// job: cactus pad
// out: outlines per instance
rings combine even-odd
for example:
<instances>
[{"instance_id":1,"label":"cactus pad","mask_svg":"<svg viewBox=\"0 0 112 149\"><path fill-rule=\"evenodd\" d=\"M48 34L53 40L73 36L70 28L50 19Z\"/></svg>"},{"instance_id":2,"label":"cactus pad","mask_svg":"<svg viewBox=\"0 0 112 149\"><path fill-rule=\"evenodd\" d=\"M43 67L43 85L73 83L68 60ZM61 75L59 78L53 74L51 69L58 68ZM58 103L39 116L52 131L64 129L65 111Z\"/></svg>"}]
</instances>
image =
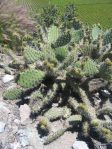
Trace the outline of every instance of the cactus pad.
<instances>
[{"instance_id":1,"label":"cactus pad","mask_svg":"<svg viewBox=\"0 0 112 149\"><path fill-rule=\"evenodd\" d=\"M23 92L24 91L20 88L12 88L7 90L6 90L3 95L3 98L6 100L14 100L21 97L21 96Z\"/></svg>"},{"instance_id":2,"label":"cactus pad","mask_svg":"<svg viewBox=\"0 0 112 149\"><path fill-rule=\"evenodd\" d=\"M20 73L20 74L19 78L17 82L21 87L26 88L32 88L38 86L42 81L45 75L46 74L42 71L33 69L28 69L30 70L26 70L25 72Z\"/></svg>"}]
</instances>

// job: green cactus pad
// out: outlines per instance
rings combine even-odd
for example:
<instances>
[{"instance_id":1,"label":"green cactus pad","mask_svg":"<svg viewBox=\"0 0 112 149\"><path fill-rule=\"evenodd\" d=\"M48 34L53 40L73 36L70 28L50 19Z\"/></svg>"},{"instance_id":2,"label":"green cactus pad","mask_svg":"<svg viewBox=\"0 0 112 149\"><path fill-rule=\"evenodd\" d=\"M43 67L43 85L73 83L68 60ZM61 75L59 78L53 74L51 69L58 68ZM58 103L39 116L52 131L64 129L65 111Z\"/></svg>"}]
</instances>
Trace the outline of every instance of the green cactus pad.
<instances>
[{"instance_id":1,"label":"green cactus pad","mask_svg":"<svg viewBox=\"0 0 112 149\"><path fill-rule=\"evenodd\" d=\"M9 89L4 92L3 97L5 100L14 100L20 98L23 92L24 91L20 88L15 88L17 87Z\"/></svg>"},{"instance_id":2,"label":"green cactus pad","mask_svg":"<svg viewBox=\"0 0 112 149\"><path fill-rule=\"evenodd\" d=\"M57 27L53 25L53 26L50 27L48 31L48 43L50 44L55 43L59 36L59 31L58 27Z\"/></svg>"},{"instance_id":3,"label":"green cactus pad","mask_svg":"<svg viewBox=\"0 0 112 149\"><path fill-rule=\"evenodd\" d=\"M54 48L56 48L64 46L68 44L71 40L71 36L69 32L68 33L64 33L60 36L59 37L53 45Z\"/></svg>"},{"instance_id":4,"label":"green cactus pad","mask_svg":"<svg viewBox=\"0 0 112 149\"><path fill-rule=\"evenodd\" d=\"M24 57L27 63L30 64L35 62L39 60L42 56L42 55L40 51L37 51L32 48L29 48L29 47L25 49L24 52Z\"/></svg>"},{"instance_id":5,"label":"green cactus pad","mask_svg":"<svg viewBox=\"0 0 112 149\"><path fill-rule=\"evenodd\" d=\"M78 44L81 40L82 38L83 40L84 35L83 30L71 30L72 37L71 42L74 42Z\"/></svg>"},{"instance_id":6,"label":"green cactus pad","mask_svg":"<svg viewBox=\"0 0 112 149\"><path fill-rule=\"evenodd\" d=\"M90 60L89 58L85 60L83 68L83 72L84 72L86 76L93 76L97 74L99 72L97 64L91 59Z\"/></svg>"},{"instance_id":7,"label":"green cactus pad","mask_svg":"<svg viewBox=\"0 0 112 149\"><path fill-rule=\"evenodd\" d=\"M68 51L66 47L62 47L55 49L56 59L57 57L58 61L62 62L67 56L68 55Z\"/></svg>"},{"instance_id":8,"label":"green cactus pad","mask_svg":"<svg viewBox=\"0 0 112 149\"><path fill-rule=\"evenodd\" d=\"M104 43L105 45L111 43L112 45L112 29L108 30L104 33Z\"/></svg>"},{"instance_id":9,"label":"green cactus pad","mask_svg":"<svg viewBox=\"0 0 112 149\"><path fill-rule=\"evenodd\" d=\"M45 76L45 73L43 71L32 69L28 69L30 70L27 70L21 73L20 74L19 78L17 82L21 87L26 88L30 88L28 89L38 86L40 84Z\"/></svg>"},{"instance_id":10,"label":"green cactus pad","mask_svg":"<svg viewBox=\"0 0 112 149\"><path fill-rule=\"evenodd\" d=\"M112 80L112 61L108 59L106 59L104 63L100 66L100 68L99 72L101 77L109 81Z\"/></svg>"},{"instance_id":11,"label":"green cactus pad","mask_svg":"<svg viewBox=\"0 0 112 149\"><path fill-rule=\"evenodd\" d=\"M98 39L98 38L101 33L102 32L100 27L96 25L94 25L94 27L92 29L92 37L93 41Z\"/></svg>"}]
</instances>

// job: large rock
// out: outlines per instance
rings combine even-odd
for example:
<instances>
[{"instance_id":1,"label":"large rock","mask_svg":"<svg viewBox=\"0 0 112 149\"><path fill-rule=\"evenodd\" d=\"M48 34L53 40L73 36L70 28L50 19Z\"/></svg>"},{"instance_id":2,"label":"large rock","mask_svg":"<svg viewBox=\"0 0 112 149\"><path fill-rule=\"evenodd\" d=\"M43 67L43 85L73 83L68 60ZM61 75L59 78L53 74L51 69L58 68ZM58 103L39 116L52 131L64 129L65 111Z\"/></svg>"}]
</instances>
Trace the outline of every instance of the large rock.
<instances>
[{"instance_id":1,"label":"large rock","mask_svg":"<svg viewBox=\"0 0 112 149\"><path fill-rule=\"evenodd\" d=\"M5 75L2 79L3 82L6 83L7 83L14 80L14 76L12 75L7 75L9 74Z\"/></svg>"},{"instance_id":2,"label":"large rock","mask_svg":"<svg viewBox=\"0 0 112 149\"><path fill-rule=\"evenodd\" d=\"M72 147L74 148L72 149L89 149L87 145L84 141L75 141L75 142Z\"/></svg>"},{"instance_id":3,"label":"large rock","mask_svg":"<svg viewBox=\"0 0 112 149\"><path fill-rule=\"evenodd\" d=\"M20 114L21 122L22 124L26 124L29 119L31 111L28 105L26 104L22 105L21 104L19 111L20 109Z\"/></svg>"}]
</instances>

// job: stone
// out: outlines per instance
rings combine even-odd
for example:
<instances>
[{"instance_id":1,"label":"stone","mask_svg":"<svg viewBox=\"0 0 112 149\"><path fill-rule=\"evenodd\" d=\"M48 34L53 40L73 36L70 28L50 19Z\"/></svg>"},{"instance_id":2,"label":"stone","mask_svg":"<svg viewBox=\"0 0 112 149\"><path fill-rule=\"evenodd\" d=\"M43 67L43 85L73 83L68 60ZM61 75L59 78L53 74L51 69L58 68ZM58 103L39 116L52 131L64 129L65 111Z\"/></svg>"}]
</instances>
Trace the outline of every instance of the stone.
<instances>
[{"instance_id":1,"label":"stone","mask_svg":"<svg viewBox=\"0 0 112 149\"><path fill-rule=\"evenodd\" d=\"M72 147L74 148L72 149L89 149L87 145L84 141L75 141L75 142Z\"/></svg>"},{"instance_id":2,"label":"stone","mask_svg":"<svg viewBox=\"0 0 112 149\"><path fill-rule=\"evenodd\" d=\"M26 124L27 120L29 120L30 115L31 111L29 106L26 104L22 105L21 104L19 111L20 109L20 114L21 122L22 124Z\"/></svg>"},{"instance_id":3,"label":"stone","mask_svg":"<svg viewBox=\"0 0 112 149\"><path fill-rule=\"evenodd\" d=\"M5 106L7 106L4 102L0 101L0 111L5 112L7 114L11 113L10 112L10 110Z\"/></svg>"},{"instance_id":4,"label":"stone","mask_svg":"<svg viewBox=\"0 0 112 149\"><path fill-rule=\"evenodd\" d=\"M20 142L22 147L28 146L29 145L29 141L27 136L24 136L20 137Z\"/></svg>"},{"instance_id":5,"label":"stone","mask_svg":"<svg viewBox=\"0 0 112 149\"><path fill-rule=\"evenodd\" d=\"M3 122L0 122L0 133L4 132L5 130L5 125L7 125Z\"/></svg>"},{"instance_id":6,"label":"stone","mask_svg":"<svg viewBox=\"0 0 112 149\"><path fill-rule=\"evenodd\" d=\"M30 145L28 136L27 135L27 130L25 129L20 129L18 132L19 137L19 141L20 141L22 147L24 147Z\"/></svg>"},{"instance_id":7,"label":"stone","mask_svg":"<svg viewBox=\"0 0 112 149\"><path fill-rule=\"evenodd\" d=\"M11 143L10 146L11 149L21 149L21 146L19 142L13 142L15 143Z\"/></svg>"},{"instance_id":8,"label":"stone","mask_svg":"<svg viewBox=\"0 0 112 149\"><path fill-rule=\"evenodd\" d=\"M5 75L2 79L3 82L6 83L10 82L10 81L14 80L14 76L12 75L7 75L9 74Z\"/></svg>"}]
</instances>

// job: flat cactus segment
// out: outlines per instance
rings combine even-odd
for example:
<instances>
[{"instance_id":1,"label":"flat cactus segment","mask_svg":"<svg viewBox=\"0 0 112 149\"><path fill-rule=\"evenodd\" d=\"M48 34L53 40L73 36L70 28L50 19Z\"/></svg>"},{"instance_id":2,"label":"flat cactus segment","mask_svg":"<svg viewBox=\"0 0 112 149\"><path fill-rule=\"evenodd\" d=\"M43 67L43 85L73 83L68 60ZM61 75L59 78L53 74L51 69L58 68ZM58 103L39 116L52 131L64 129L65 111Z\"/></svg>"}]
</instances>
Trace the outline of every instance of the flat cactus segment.
<instances>
[{"instance_id":1,"label":"flat cactus segment","mask_svg":"<svg viewBox=\"0 0 112 149\"><path fill-rule=\"evenodd\" d=\"M44 115L46 117L50 120L51 120L51 121L59 118L63 118L61 117L65 118L69 117L71 114L71 110L66 107L61 107L63 108L59 107L52 107L51 109L47 111Z\"/></svg>"},{"instance_id":2,"label":"flat cactus segment","mask_svg":"<svg viewBox=\"0 0 112 149\"><path fill-rule=\"evenodd\" d=\"M112 45L112 29L108 30L107 30L104 35L104 43L105 45L111 43Z\"/></svg>"},{"instance_id":3,"label":"flat cactus segment","mask_svg":"<svg viewBox=\"0 0 112 149\"><path fill-rule=\"evenodd\" d=\"M67 128L65 127L60 129L56 132L55 132L47 137L47 138L44 143L46 145L52 142L57 139L61 136L63 135Z\"/></svg>"},{"instance_id":4,"label":"flat cactus segment","mask_svg":"<svg viewBox=\"0 0 112 149\"><path fill-rule=\"evenodd\" d=\"M26 88L30 88L28 89L38 86L40 84L45 76L45 73L42 71L40 70L31 69L27 70L21 73L20 74L19 78L17 82L21 87Z\"/></svg>"},{"instance_id":5,"label":"flat cactus segment","mask_svg":"<svg viewBox=\"0 0 112 149\"><path fill-rule=\"evenodd\" d=\"M93 41L97 40L99 36L102 32L100 27L96 25L92 28L92 35Z\"/></svg>"},{"instance_id":6,"label":"flat cactus segment","mask_svg":"<svg viewBox=\"0 0 112 149\"><path fill-rule=\"evenodd\" d=\"M50 44L55 43L59 36L59 31L58 27L57 27L53 25L53 26L50 27L48 31L48 43Z\"/></svg>"},{"instance_id":7,"label":"flat cactus segment","mask_svg":"<svg viewBox=\"0 0 112 149\"><path fill-rule=\"evenodd\" d=\"M24 91L20 88L15 88L17 87L9 89L4 92L3 97L5 100L15 100L21 97L21 96L23 92Z\"/></svg>"},{"instance_id":8,"label":"flat cactus segment","mask_svg":"<svg viewBox=\"0 0 112 149\"><path fill-rule=\"evenodd\" d=\"M80 49L82 50L80 50L83 55L86 56L91 56L93 51L93 45L86 45L82 48Z\"/></svg>"},{"instance_id":9,"label":"flat cactus segment","mask_svg":"<svg viewBox=\"0 0 112 149\"><path fill-rule=\"evenodd\" d=\"M57 60L61 62L67 57L68 53L68 51L66 47L61 47L56 49L55 48L55 53Z\"/></svg>"},{"instance_id":10,"label":"flat cactus segment","mask_svg":"<svg viewBox=\"0 0 112 149\"><path fill-rule=\"evenodd\" d=\"M93 76L97 74L98 74L99 71L97 65L93 60L88 58L89 59L86 59L84 63L83 70L86 76Z\"/></svg>"},{"instance_id":11,"label":"flat cactus segment","mask_svg":"<svg viewBox=\"0 0 112 149\"><path fill-rule=\"evenodd\" d=\"M84 34L83 30L79 29L81 30L71 30L71 33L72 37L71 42L74 42L78 44L81 40L82 38L83 40Z\"/></svg>"},{"instance_id":12,"label":"flat cactus segment","mask_svg":"<svg viewBox=\"0 0 112 149\"><path fill-rule=\"evenodd\" d=\"M111 81L112 79L112 61L110 59L106 59L104 63L102 64L101 64L99 72L100 76L105 79L109 81Z\"/></svg>"},{"instance_id":13,"label":"flat cactus segment","mask_svg":"<svg viewBox=\"0 0 112 149\"><path fill-rule=\"evenodd\" d=\"M71 40L71 36L69 32L65 33L64 33L60 36L59 37L56 41L52 46L55 48L61 47L67 45Z\"/></svg>"},{"instance_id":14,"label":"flat cactus segment","mask_svg":"<svg viewBox=\"0 0 112 149\"><path fill-rule=\"evenodd\" d=\"M25 49L24 52L24 57L27 63L30 64L35 62L39 60L41 60L39 59L43 56L42 55L41 51L37 51L32 48L29 48L29 47Z\"/></svg>"},{"instance_id":15,"label":"flat cactus segment","mask_svg":"<svg viewBox=\"0 0 112 149\"><path fill-rule=\"evenodd\" d=\"M47 48L49 49L45 49L42 54L43 60L49 62L53 64L57 64L57 61L55 53L53 49L51 48Z\"/></svg>"}]
</instances>

